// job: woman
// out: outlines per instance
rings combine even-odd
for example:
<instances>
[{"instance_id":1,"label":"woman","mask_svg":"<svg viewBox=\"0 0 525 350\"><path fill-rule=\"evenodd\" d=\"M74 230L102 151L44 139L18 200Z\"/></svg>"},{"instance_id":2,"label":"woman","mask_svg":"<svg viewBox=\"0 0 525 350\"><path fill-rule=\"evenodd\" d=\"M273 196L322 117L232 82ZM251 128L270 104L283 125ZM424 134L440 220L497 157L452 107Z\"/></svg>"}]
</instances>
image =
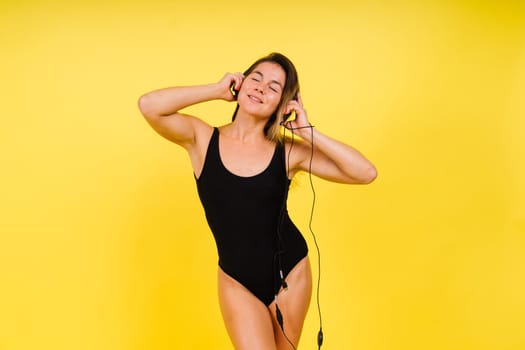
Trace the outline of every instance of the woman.
<instances>
[{"instance_id":1,"label":"woman","mask_svg":"<svg viewBox=\"0 0 525 350\"><path fill-rule=\"evenodd\" d=\"M311 297L312 280L305 239L290 219L286 210L286 200L290 181L298 171L307 171L329 181L351 184L368 184L376 178L376 168L355 149L323 134L310 125L299 92L297 73L291 61L280 53L273 53L258 60L243 73L227 74L218 82L206 85L166 88L150 92L140 97L139 106L141 112L152 127L161 135L186 149L192 164L201 201L216 242L219 256L218 285L220 308L229 335L236 349L289 349L297 346ZM217 128L198 118L180 112L184 107L216 99L238 102L232 122ZM282 126L297 135L302 140L282 138ZM284 321L284 332L278 320L282 314ZM295 119L285 120L294 111Z\"/></svg>"}]
</instances>

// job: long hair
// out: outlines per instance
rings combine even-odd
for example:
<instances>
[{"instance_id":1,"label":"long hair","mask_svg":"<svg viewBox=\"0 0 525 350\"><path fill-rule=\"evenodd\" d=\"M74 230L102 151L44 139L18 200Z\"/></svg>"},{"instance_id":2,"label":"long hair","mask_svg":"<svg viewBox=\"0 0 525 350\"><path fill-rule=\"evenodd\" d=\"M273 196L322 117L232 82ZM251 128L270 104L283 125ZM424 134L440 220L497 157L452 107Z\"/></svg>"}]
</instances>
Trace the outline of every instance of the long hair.
<instances>
[{"instance_id":1,"label":"long hair","mask_svg":"<svg viewBox=\"0 0 525 350\"><path fill-rule=\"evenodd\" d=\"M286 78L280 101L275 111L274 111L265 125L264 129L264 133L267 138L273 141L281 141L280 126L281 122L284 121L286 116L284 114L285 108L292 99L296 99L299 88L298 75L295 67L291 61L285 56L277 52L273 52L255 61L243 74L247 76L260 64L264 62L269 62L277 64L285 71ZM232 117L232 121L235 120L239 106L238 103Z\"/></svg>"}]
</instances>

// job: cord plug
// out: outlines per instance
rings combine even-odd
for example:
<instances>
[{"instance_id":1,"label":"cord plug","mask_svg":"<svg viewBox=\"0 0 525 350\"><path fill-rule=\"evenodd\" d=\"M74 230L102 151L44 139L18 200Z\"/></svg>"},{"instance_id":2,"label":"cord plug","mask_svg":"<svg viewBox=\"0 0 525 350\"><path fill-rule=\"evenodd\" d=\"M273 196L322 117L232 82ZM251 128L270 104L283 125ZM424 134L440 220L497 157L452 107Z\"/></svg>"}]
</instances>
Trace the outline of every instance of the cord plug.
<instances>
[{"instance_id":1,"label":"cord plug","mask_svg":"<svg viewBox=\"0 0 525 350\"><path fill-rule=\"evenodd\" d=\"M284 331L283 317L281 312L277 304L276 305L276 316L278 323L283 331Z\"/></svg>"},{"instance_id":2,"label":"cord plug","mask_svg":"<svg viewBox=\"0 0 525 350\"><path fill-rule=\"evenodd\" d=\"M285 290L289 289L288 288L287 282L285 281L284 276L282 269L279 271L280 275L282 288Z\"/></svg>"}]
</instances>

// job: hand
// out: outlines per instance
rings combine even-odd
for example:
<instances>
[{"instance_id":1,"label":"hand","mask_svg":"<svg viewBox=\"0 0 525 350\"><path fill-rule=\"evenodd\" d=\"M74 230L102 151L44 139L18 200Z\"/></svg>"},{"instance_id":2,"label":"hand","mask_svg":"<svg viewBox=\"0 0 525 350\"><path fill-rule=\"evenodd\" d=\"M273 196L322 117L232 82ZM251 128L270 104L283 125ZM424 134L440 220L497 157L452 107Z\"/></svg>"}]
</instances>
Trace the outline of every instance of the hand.
<instances>
[{"instance_id":1,"label":"hand","mask_svg":"<svg viewBox=\"0 0 525 350\"><path fill-rule=\"evenodd\" d=\"M231 90L233 84L233 90L239 91L241 87L242 83L244 79L244 75L239 72L235 73L226 73L222 79L217 83L220 88L220 94L221 92L220 98L227 101L232 101L236 100L236 96L234 96Z\"/></svg>"},{"instance_id":2,"label":"hand","mask_svg":"<svg viewBox=\"0 0 525 350\"><path fill-rule=\"evenodd\" d=\"M302 99L299 93L297 93L297 100L291 100L285 109L285 114L291 113L292 111L295 112L295 120L284 121L283 126L290 130L294 130L305 129L311 126L308 120L308 117L303 105Z\"/></svg>"}]
</instances>

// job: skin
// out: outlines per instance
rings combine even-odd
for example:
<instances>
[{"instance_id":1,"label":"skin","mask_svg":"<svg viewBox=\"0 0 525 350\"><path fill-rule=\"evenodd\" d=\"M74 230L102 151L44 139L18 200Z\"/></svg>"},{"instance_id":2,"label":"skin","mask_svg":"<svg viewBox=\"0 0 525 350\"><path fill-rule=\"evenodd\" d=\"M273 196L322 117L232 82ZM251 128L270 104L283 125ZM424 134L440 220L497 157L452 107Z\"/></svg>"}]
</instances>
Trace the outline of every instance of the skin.
<instances>
[{"instance_id":1,"label":"skin","mask_svg":"<svg viewBox=\"0 0 525 350\"><path fill-rule=\"evenodd\" d=\"M205 85L167 88L153 91L140 97L139 108L150 125L161 135L186 149L196 177L200 177L213 127L199 118L181 113L181 109L191 105L217 99L232 101L236 100L229 89L233 83L238 91L237 98L239 109L235 121L220 127L219 149L222 162L229 171L240 176L253 176L264 170L271 160L275 144L264 136L263 129L267 120L276 109L280 101L285 81L285 72L278 64L263 61L251 74L245 77L240 73L227 73L219 82ZM274 349L278 350L291 348L278 326L275 315L275 301L267 307L242 285L227 275L219 267L218 274L219 303L227 331L236 349ZM311 167L312 174L329 181L348 184L368 184L378 176L375 167L356 149L323 134L314 127L314 154ZM310 301L312 289L312 280L310 264L307 256L295 266L286 278L288 285L295 287L279 291L278 302L284 318L286 335L297 346ZM300 171L309 171L311 151L311 128L293 130L303 140L295 141L290 156L286 157L289 179ZM296 118L285 126L290 129L311 125L299 94L297 99L289 102L285 112L295 112ZM285 143L286 153L291 149L289 143Z\"/></svg>"}]
</instances>

